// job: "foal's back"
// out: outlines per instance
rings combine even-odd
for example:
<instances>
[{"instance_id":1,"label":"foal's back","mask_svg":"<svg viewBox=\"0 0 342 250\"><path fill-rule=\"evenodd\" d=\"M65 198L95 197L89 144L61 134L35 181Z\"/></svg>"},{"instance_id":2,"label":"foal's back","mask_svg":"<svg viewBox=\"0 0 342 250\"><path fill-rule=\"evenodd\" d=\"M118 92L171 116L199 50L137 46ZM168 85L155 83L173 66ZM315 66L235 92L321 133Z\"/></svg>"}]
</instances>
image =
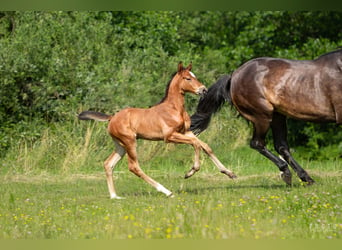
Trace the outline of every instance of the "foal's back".
<instances>
[{"instance_id":1,"label":"foal's back","mask_svg":"<svg viewBox=\"0 0 342 250\"><path fill-rule=\"evenodd\" d=\"M124 136L128 138L154 140L164 140L167 136L173 132L184 132L187 121L183 117L189 117L184 109L184 114L174 109L170 106L162 104L157 105L147 109L141 108L127 108L120 111L112 117L108 125L108 130L111 136L116 138L120 138ZM189 122L188 128L190 125L190 118L188 118Z\"/></svg>"}]
</instances>

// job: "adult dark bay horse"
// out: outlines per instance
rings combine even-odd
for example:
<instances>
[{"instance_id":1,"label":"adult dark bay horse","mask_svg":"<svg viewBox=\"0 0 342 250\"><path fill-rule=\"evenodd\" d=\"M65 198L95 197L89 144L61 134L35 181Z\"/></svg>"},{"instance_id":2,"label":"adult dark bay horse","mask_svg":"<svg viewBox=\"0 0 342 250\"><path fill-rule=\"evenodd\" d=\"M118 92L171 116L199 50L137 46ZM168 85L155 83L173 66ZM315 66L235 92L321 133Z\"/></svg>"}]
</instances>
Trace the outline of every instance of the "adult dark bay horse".
<instances>
[{"instance_id":1,"label":"adult dark bay horse","mask_svg":"<svg viewBox=\"0 0 342 250\"><path fill-rule=\"evenodd\" d=\"M219 110L225 101L231 102L242 116L253 124L254 130L250 146L275 163L281 172L282 178L287 184L291 184L291 173L288 164L292 167L302 181L311 184L315 182L302 167L295 161L290 152L287 140L287 132L286 117L313 122L335 122L342 125L342 49L322 55L314 60L292 60L264 57L251 60L242 65L230 75L225 75L209 88L207 95L201 98L197 108L197 112L191 117L191 129L196 135L207 128L212 114ZM272 131L275 150L281 155L282 159L269 151L265 145L265 136L270 127Z\"/></svg>"},{"instance_id":2,"label":"adult dark bay horse","mask_svg":"<svg viewBox=\"0 0 342 250\"><path fill-rule=\"evenodd\" d=\"M205 152L219 169L223 173L232 178L236 177L232 172L225 168L223 164L216 157L208 145L201 141L189 130L190 124L190 118L185 109L184 93L188 92L199 95L206 93L207 89L195 76L191 71L192 64L185 68L179 63L177 72L175 73L167 86L166 94L160 103L147 109L137 108L127 108L120 111L113 116L91 111L85 111L79 114L79 119L84 120L88 120L109 121L108 127L108 131L115 143L116 149L109 157L104 164L109 192L111 198L120 199L115 191L112 173L113 169L122 157L127 153L129 170L142 179L167 196L172 196L172 192L154 180L143 172L139 165L136 151L137 139L156 140L163 140L166 142L189 144L193 146L195 150L194 164L192 168L185 176L187 178L193 175L200 167L199 155L201 148Z\"/></svg>"}]
</instances>

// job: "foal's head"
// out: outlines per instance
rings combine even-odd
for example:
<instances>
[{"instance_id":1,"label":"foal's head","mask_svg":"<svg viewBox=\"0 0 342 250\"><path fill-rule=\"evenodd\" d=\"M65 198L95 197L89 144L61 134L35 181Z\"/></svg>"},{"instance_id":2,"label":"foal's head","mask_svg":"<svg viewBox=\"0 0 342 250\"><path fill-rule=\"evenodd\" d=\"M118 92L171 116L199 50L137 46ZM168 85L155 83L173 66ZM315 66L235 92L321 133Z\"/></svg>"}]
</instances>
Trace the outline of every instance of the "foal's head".
<instances>
[{"instance_id":1,"label":"foal's head","mask_svg":"<svg viewBox=\"0 0 342 250\"><path fill-rule=\"evenodd\" d=\"M207 92L207 88L200 82L198 81L196 77L191 71L192 67L192 66L191 62L185 69L183 66L181 61L178 65L178 70L176 75L178 83L181 89L182 93L188 92L193 93L197 95L203 95Z\"/></svg>"}]
</instances>

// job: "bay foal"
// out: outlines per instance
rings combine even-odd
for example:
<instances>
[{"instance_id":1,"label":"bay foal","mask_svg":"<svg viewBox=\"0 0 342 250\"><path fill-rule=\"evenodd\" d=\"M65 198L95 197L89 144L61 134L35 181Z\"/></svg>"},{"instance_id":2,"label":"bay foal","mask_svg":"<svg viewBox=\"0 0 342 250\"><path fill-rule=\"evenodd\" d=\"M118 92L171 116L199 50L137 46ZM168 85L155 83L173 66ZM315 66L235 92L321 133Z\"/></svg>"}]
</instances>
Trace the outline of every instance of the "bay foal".
<instances>
[{"instance_id":1,"label":"bay foal","mask_svg":"<svg viewBox=\"0 0 342 250\"><path fill-rule=\"evenodd\" d=\"M187 92L199 95L205 94L207 90L203 84L196 79L195 75L191 72L192 64L185 68L179 63L177 72L175 73L167 86L166 94L162 100L157 104L148 109L138 108L127 108L120 111L113 116L91 111L85 111L79 114L79 119L86 120L109 121L108 127L108 131L114 141L116 149L108 158L105 162L104 165L110 197L116 199L120 199L115 190L113 179L113 170L115 166L123 156L127 153L129 170L142 179L167 196L172 196L172 192L143 172L139 165L137 155L137 139L156 140L163 140L167 142L189 144L193 146L195 151L194 164L190 171L186 174L185 178L191 177L196 172L200 169L199 153L201 149L208 155L221 172L232 178L236 177L232 172L225 168L213 153L209 146L200 140L189 130L190 126L190 118L185 109L185 104L184 95Z\"/></svg>"}]
</instances>

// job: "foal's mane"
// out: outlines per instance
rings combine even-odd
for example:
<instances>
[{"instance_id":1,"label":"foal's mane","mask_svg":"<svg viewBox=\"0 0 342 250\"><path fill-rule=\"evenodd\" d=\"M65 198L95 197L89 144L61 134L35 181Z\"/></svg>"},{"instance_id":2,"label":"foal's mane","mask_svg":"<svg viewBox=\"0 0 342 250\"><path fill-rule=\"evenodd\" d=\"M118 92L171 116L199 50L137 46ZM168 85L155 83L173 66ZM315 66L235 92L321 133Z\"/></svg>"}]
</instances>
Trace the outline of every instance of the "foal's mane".
<instances>
[{"instance_id":1,"label":"foal's mane","mask_svg":"<svg viewBox=\"0 0 342 250\"><path fill-rule=\"evenodd\" d=\"M157 103L152 106L154 106L158 105L164 102L166 99L167 98L170 86L171 83L174 77L178 72L176 72L172 74L171 78L168 82L166 88L164 97Z\"/></svg>"}]
</instances>

